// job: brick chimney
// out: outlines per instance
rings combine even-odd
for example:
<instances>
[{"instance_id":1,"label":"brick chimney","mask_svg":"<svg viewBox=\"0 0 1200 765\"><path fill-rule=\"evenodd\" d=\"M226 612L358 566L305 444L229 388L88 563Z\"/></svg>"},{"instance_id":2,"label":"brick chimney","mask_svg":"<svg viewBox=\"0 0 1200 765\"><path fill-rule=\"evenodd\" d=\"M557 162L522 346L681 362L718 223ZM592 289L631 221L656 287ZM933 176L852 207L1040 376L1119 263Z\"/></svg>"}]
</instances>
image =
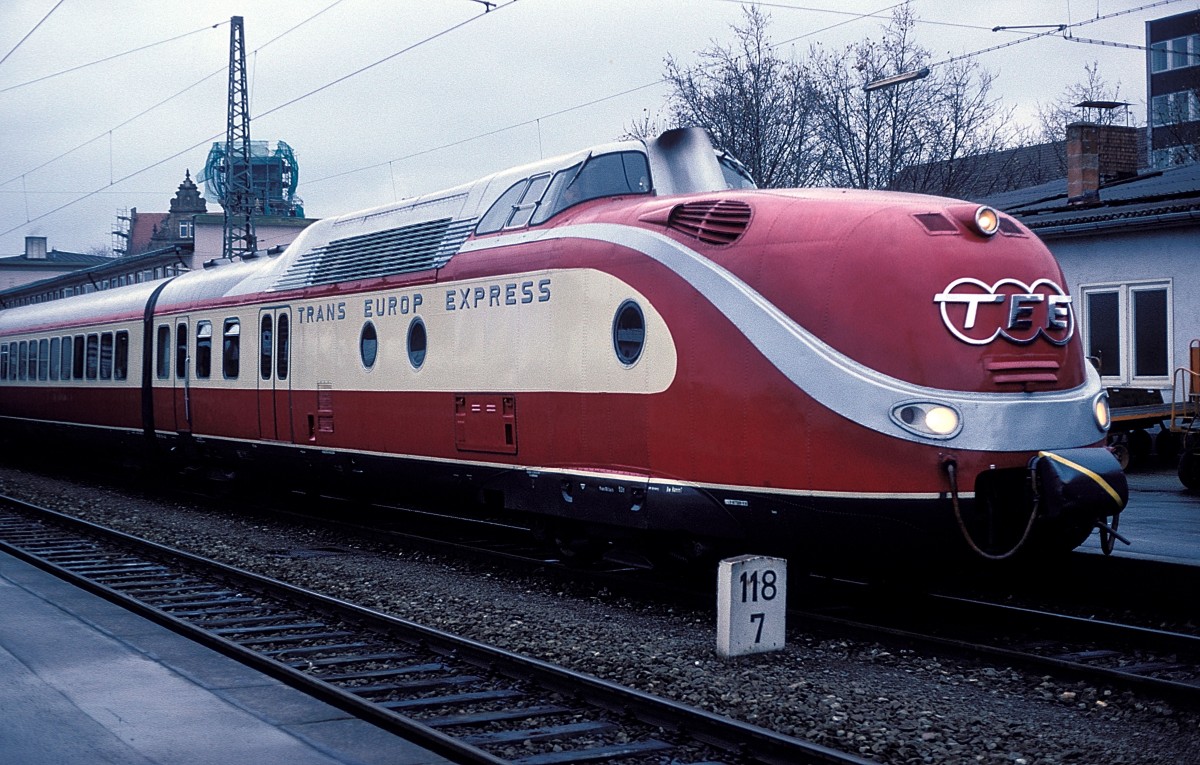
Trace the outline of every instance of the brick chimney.
<instances>
[{"instance_id":1,"label":"brick chimney","mask_svg":"<svg viewBox=\"0 0 1200 765\"><path fill-rule=\"evenodd\" d=\"M25 236L25 260L47 260L47 237L35 236Z\"/></svg>"},{"instance_id":2,"label":"brick chimney","mask_svg":"<svg viewBox=\"0 0 1200 765\"><path fill-rule=\"evenodd\" d=\"M1098 201L1098 192L1101 185L1116 180L1135 176L1138 170L1137 129L1132 127L1078 122L1067 125L1067 163L1068 203L1073 205Z\"/></svg>"}]
</instances>

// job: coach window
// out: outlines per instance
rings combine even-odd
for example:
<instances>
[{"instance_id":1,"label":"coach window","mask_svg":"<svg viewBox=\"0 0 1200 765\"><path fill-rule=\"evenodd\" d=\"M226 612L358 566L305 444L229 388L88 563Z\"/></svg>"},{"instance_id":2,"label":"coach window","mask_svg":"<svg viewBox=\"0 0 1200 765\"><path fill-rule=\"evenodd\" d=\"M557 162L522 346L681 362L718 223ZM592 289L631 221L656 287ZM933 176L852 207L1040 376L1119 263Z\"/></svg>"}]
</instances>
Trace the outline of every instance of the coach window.
<instances>
[{"instance_id":1,"label":"coach window","mask_svg":"<svg viewBox=\"0 0 1200 765\"><path fill-rule=\"evenodd\" d=\"M186 379L187 375L188 349L188 342L187 325L181 322L177 325L176 336L176 351L175 355L176 367L175 371L177 379Z\"/></svg>"},{"instance_id":2,"label":"coach window","mask_svg":"<svg viewBox=\"0 0 1200 765\"><path fill-rule=\"evenodd\" d=\"M377 332L372 322L368 321L364 323L360 333L360 355L361 361L364 367L369 370L373 367L377 358L378 348Z\"/></svg>"},{"instance_id":3,"label":"coach window","mask_svg":"<svg viewBox=\"0 0 1200 765\"><path fill-rule=\"evenodd\" d=\"M212 326L211 321L198 321L196 327L196 351L195 374L198 379L208 379L211 374Z\"/></svg>"},{"instance_id":4,"label":"coach window","mask_svg":"<svg viewBox=\"0 0 1200 765\"><path fill-rule=\"evenodd\" d=\"M260 335L260 373L263 380L270 380L272 370L273 322L272 317L269 313L265 313L261 316Z\"/></svg>"},{"instance_id":5,"label":"coach window","mask_svg":"<svg viewBox=\"0 0 1200 765\"><path fill-rule=\"evenodd\" d=\"M277 337L277 354L276 369L277 379L286 381L289 370L288 360L289 356L289 318L287 313L281 313L278 318Z\"/></svg>"},{"instance_id":6,"label":"coach window","mask_svg":"<svg viewBox=\"0 0 1200 765\"><path fill-rule=\"evenodd\" d=\"M27 341L21 341L19 345L17 364L17 379L24 380L28 379L28 363L29 353Z\"/></svg>"},{"instance_id":7,"label":"coach window","mask_svg":"<svg viewBox=\"0 0 1200 765\"><path fill-rule=\"evenodd\" d=\"M164 324L157 327L157 335L156 374L159 379L167 379L170 374L170 352L171 348L170 339L170 327Z\"/></svg>"},{"instance_id":8,"label":"coach window","mask_svg":"<svg viewBox=\"0 0 1200 765\"><path fill-rule=\"evenodd\" d=\"M48 380L49 376L49 339L41 339L38 343L38 379L42 381Z\"/></svg>"},{"instance_id":9,"label":"coach window","mask_svg":"<svg viewBox=\"0 0 1200 765\"><path fill-rule=\"evenodd\" d=\"M0 344L0 380L4 380L8 379L9 361L9 344Z\"/></svg>"},{"instance_id":10,"label":"coach window","mask_svg":"<svg viewBox=\"0 0 1200 765\"><path fill-rule=\"evenodd\" d=\"M120 331L115 334L114 359L114 364L113 377L117 380L127 380L128 372L129 344L129 333L126 331Z\"/></svg>"},{"instance_id":11,"label":"coach window","mask_svg":"<svg viewBox=\"0 0 1200 765\"><path fill-rule=\"evenodd\" d=\"M60 375L61 353L60 344L62 340L58 337L50 338L49 353L49 379L52 381L57 381Z\"/></svg>"},{"instance_id":12,"label":"coach window","mask_svg":"<svg viewBox=\"0 0 1200 765\"><path fill-rule=\"evenodd\" d=\"M29 356L27 362L27 379L32 381L37 379L38 353L38 345L36 339L29 341Z\"/></svg>"},{"instance_id":13,"label":"coach window","mask_svg":"<svg viewBox=\"0 0 1200 765\"><path fill-rule=\"evenodd\" d=\"M113 332L106 332L101 334L100 339L100 355L99 378L105 380L112 379L113 373L114 341Z\"/></svg>"},{"instance_id":14,"label":"coach window","mask_svg":"<svg viewBox=\"0 0 1200 765\"><path fill-rule=\"evenodd\" d=\"M426 356L428 340L426 328L420 316L413 318L409 326L407 338L407 347L410 363L414 369L421 369Z\"/></svg>"},{"instance_id":15,"label":"coach window","mask_svg":"<svg viewBox=\"0 0 1200 765\"><path fill-rule=\"evenodd\" d=\"M240 323L238 319L225 319L223 334L223 371L225 379L236 379L239 373L240 341Z\"/></svg>"},{"instance_id":16,"label":"coach window","mask_svg":"<svg viewBox=\"0 0 1200 765\"><path fill-rule=\"evenodd\" d=\"M61 339L60 379L67 380L71 379L72 371L72 356L73 342L71 336L66 336Z\"/></svg>"},{"instance_id":17,"label":"coach window","mask_svg":"<svg viewBox=\"0 0 1200 765\"><path fill-rule=\"evenodd\" d=\"M73 339L73 353L72 368L73 378L79 380L84 379L85 354L85 339L83 335L75 335Z\"/></svg>"},{"instance_id":18,"label":"coach window","mask_svg":"<svg viewBox=\"0 0 1200 765\"><path fill-rule=\"evenodd\" d=\"M86 341L86 346L85 377L89 380L97 380L99 369L100 346L98 334L88 334Z\"/></svg>"}]
</instances>

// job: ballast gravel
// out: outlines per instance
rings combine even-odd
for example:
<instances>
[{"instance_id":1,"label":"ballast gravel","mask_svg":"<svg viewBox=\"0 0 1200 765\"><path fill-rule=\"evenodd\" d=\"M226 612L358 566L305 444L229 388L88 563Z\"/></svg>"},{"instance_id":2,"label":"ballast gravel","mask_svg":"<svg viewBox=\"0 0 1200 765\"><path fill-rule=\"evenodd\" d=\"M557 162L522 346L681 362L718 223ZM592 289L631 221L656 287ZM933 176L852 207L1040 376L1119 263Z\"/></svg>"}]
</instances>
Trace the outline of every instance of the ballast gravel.
<instances>
[{"instance_id":1,"label":"ballast gravel","mask_svg":"<svg viewBox=\"0 0 1200 765\"><path fill-rule=\"evenodd\" d=\"M210 503L188 504L0 466L0 492L404 618L884 763L979 763L1021 765L1076 763L1115 765L1200 763L1200 718L1196 711L1137 696L1001 666L972 663L876 643L815 637L801 624L789 624L785 650L724 661L715 652L715 609L696 610L646 602L459 558L408 550L372 539L300 527L214 509Z\"/></svg>"}]
</instances>

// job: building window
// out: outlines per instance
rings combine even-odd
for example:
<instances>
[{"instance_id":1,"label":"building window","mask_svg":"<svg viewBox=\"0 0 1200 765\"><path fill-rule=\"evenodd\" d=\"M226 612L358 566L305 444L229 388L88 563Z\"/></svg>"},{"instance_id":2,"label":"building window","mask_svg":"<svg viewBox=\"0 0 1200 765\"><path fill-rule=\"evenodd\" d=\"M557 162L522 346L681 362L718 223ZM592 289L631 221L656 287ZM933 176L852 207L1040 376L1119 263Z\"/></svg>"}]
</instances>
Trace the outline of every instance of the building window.
<instances>
[{"instance_id":1,"label":"building window","mask_svg":"<svg viewBox=\"0 0 1200 765\"><path fill-rule=\"evenodd\" d=\"M189 219L190 220L183 220L179 221L178 230L179 228L179 238L193 238L194 232L193 221Z\"/></svg>"},{"instance_id":2,"label":"building window","mask_svg":"<svg viewBox=\"0 0 1200 765\"><path fill-rule=\"evenodd\" d=\"M1087 286L1082 288L1085 324L1085 340L1088 356L1097 361L1100 373L1106 384L1115 385L1139 384L1160 385L1169 383L1172 357L1171 326L1171 284L1167 282L1145 282L1132 284Z\"/></svg>"},{"instance_id":3,"label":"building window","mask_svg":"<svg viewBox=\"0 0 1200 765\"><path fill-rule=\"evenodd\" d=\"M1151 72L1155 74L1159 73L1193 66L1200 65L1200 35L1195 34L1168 40L1156 42L1150 46L1150 56Z\"/></svg>"}]
</instances>

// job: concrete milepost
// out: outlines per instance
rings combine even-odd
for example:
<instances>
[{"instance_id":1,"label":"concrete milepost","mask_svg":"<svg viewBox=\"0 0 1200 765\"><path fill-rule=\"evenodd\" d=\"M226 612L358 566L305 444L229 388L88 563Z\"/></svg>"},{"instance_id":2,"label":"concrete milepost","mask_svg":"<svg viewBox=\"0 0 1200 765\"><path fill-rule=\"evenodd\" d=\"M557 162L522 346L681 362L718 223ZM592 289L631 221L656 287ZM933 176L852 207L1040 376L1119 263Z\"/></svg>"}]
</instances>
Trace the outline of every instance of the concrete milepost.
<instances>
[{"instance_id":1,"label":"concrete milepost","mask_svg":"<svg viewBox=\"0 0 1200 765\"><path fill-rule=\"evenodd\" d=\"M786 559L763 556L744 555L726 559L720 562L718 572L717 633L717 652L724 658L781 649L785 643L786 609Z\"/></svg>"}]
</instances>

